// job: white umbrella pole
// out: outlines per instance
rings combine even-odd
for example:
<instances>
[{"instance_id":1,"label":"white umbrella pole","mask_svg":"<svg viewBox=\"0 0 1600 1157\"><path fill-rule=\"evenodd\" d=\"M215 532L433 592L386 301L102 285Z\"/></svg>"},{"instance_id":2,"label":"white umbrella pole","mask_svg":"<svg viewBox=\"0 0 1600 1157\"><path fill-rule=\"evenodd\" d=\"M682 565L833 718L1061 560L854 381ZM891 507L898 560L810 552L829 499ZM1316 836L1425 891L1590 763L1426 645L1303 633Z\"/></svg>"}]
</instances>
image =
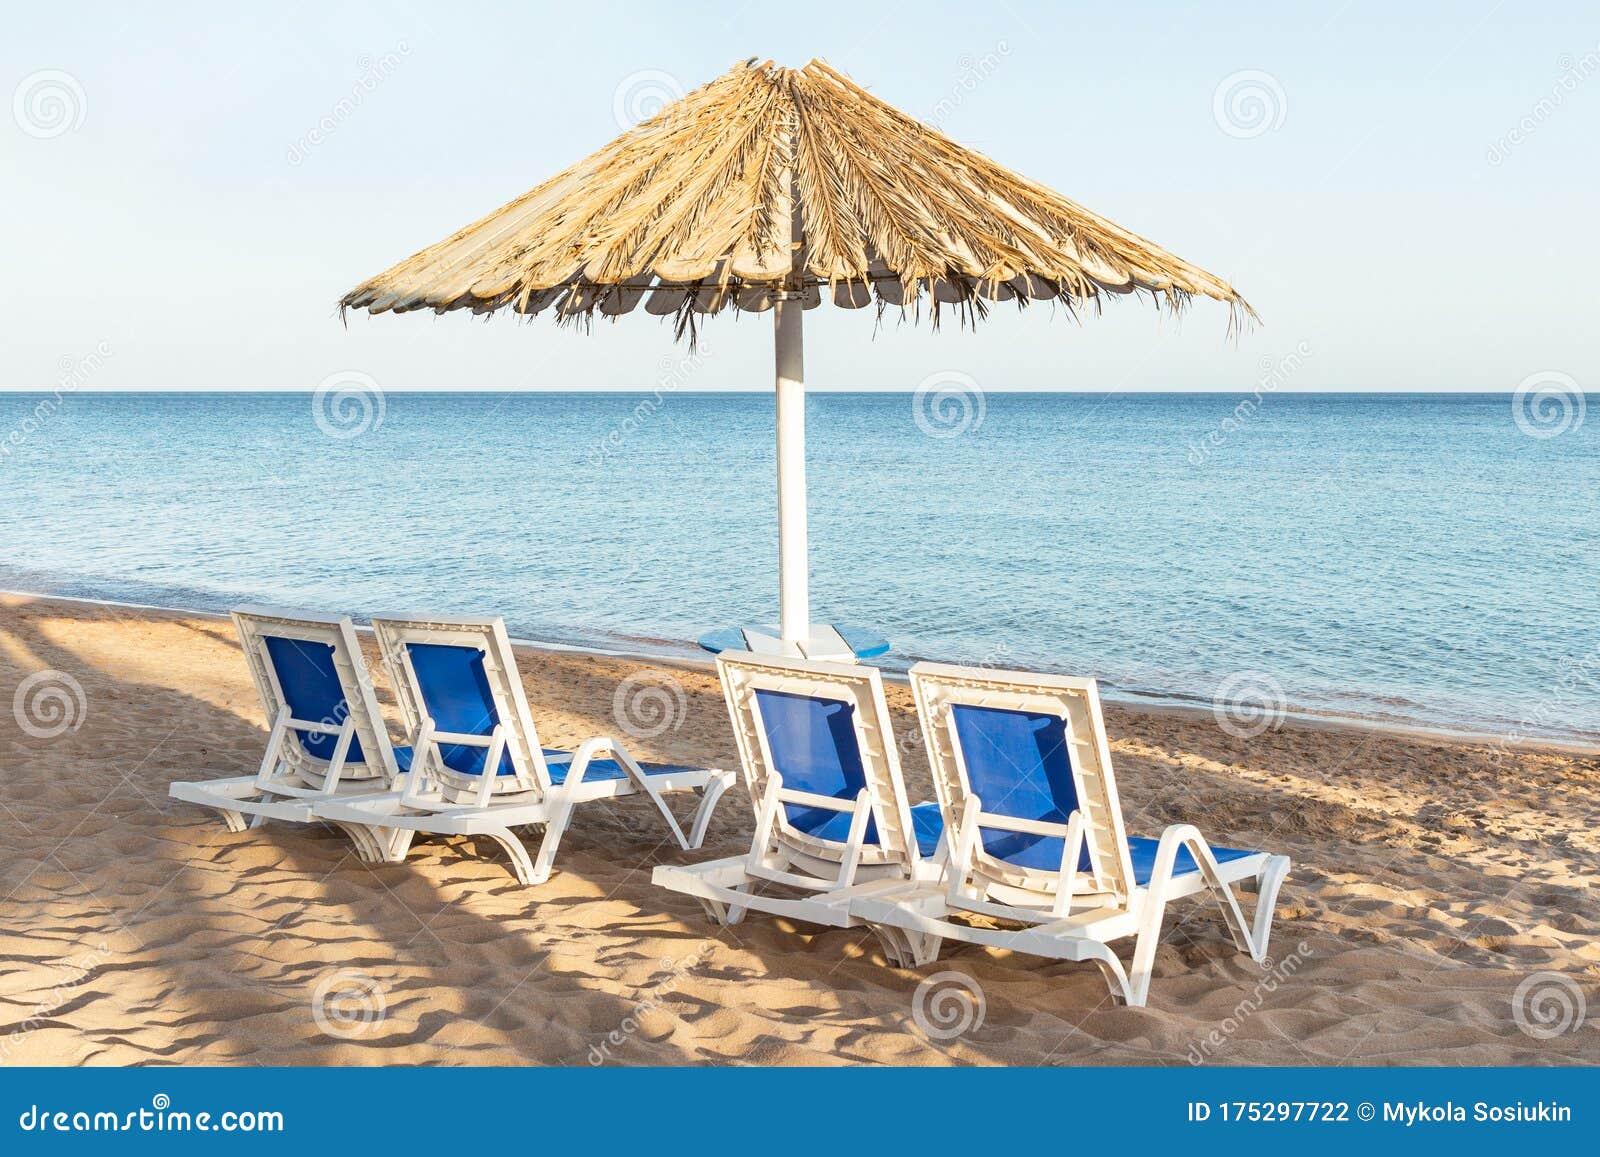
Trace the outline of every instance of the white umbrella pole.
<instances>
[{"instance_id":1,"label":"white umbrella pole","mask_svg":"<svg viewBox=\"0 0 1600 1157\"><path fill-rule=\"evenodd\" d=\"M810 632L805 443L805 404L802 341L803 298L780 294L774 308L775 324L776 406L780 588L780 630L783 641L796 644L808 638Z\"/></svg>"}]
</instances>

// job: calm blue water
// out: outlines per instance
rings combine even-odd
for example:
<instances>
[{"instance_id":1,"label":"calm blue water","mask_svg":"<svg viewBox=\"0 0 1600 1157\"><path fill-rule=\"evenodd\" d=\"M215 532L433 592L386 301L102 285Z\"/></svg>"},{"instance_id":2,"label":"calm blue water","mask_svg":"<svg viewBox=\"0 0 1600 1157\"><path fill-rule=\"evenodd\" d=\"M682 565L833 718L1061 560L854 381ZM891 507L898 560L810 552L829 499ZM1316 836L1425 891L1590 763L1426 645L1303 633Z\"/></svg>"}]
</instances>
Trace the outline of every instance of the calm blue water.
<instances>
[{"instance_id":1,"label":"calm blue water","mask_svg":"<svg viewBox=\"0 0 1600 1157\"><path fill-rule=\"evenodd\" d=\"M1215 395L988 395L979 423L950 438L926 434L909 395L813 395L809 402L813 587L815 617L876 626L892 637L896 663L927 657L1095 674L1124 693L1160 692L1209 702L1223 680L1242 671L1274 681L1292 706L1479 730L1600 735L1600 407L1587 423L1542 440L1519 430L1509 396L1268 396L1259 412L1224 430L1238 398ZM710 627L775 619L776 564L771 395L675 394L639 409L649 395L389 395L380 423L355 437L332 438L319 427L310 395L74 395L37 424L29 418L42 395L0 395L0 432L17 429L21 442L0 453L0 587L216 609L244 599L349 611L501 612L521 637L578 644L682 646ZM347 412L327 422L341 433L361 421Z\"/></svg>"}]
</instances>

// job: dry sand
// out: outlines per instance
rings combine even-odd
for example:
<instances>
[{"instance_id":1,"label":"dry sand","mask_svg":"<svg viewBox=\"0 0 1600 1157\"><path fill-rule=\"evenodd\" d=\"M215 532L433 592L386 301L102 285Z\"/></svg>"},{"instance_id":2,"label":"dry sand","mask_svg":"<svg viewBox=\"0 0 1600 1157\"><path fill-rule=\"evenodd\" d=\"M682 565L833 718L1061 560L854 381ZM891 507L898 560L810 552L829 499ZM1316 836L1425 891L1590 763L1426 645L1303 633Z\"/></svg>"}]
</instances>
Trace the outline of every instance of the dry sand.
<instances>
[{"instance_id":1,"label":"dry sand","mask_svg":"<svg viewBox=\"0 0 1600 1157\"><path fill-rule=\"evenodd\" d=\"M603 1049L610 1064L823 1064L839 1062L1021 1064L1351 1063L1472 1065L1600 1062L1599 757L1533 751L1500 757L1488 746L1292 724L1247 740L1226 735L1209 717L1110 708L1108 725L1131 832L1153 836L1171 820L1193 820L1217 843L1287 852L1295 864L1280 899L1269 973L1234 951L1214 907L1186 900L1170 911L1148 1009L1113 1006L1095 969L958 946L923 971L889 969L871 935L755 918L733 930L709 926L695 902L652 887L652 865L731 854L746 847L752 820L743 794L727 795L702 853L681 854L641 800L592 805L563 845L554 878L536 890L518 887L492 844L421 839L404 865L364 866L336 830L278 825L234 836L207 811L167 799L167 781L253 772L264 738L260 707L225 619L17 597L0 598L0 708L35 672L64 672L83 690L70 728L46 738L0 714L0 1064L383 1064L590 1063ZM596 732L617 732L612 703L619 682L642 671L683 688L683 710L659 736L633 743L643 757L736 766L715 679L704 669L530 650L520 660L546 745L567 747ZM951 1040L929 1039L912 1017L919 982L937 972L958 972L982 991L983 1021ZM331 1035L312 1014L316 987L343 968L366 972L381 989L382 1007ZM928 781L905 688L889 690L914 798L927 798ZM1578 991L1592 1015L1545 1040L1518 1027L1513 1000L1522 984L1534 1027ZM25 717L35 732L53 729L38 713Z\"/></svg>"}]
</instances>

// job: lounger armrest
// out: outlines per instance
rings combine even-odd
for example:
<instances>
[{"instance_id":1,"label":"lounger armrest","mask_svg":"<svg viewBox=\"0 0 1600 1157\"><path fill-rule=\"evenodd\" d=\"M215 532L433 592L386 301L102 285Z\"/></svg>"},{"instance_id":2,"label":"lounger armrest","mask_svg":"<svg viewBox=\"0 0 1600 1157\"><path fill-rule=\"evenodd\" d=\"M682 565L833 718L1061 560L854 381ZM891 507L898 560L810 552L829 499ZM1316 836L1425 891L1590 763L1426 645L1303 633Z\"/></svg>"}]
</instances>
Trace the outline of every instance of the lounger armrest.
<instances>
[{"instance_id":1,"label":"lounger armrest","mask_svg":"<svg viewBox=\"0 0 1600 1157\"><path fill-rule=\"evenodd\" d=\"M594 759L604 754L612 756L625 765L630 761L637 765L620 741L608 736L593 736L583 741L573 754L562 786L570 793L582 782L588 766Z\"/></svg>"},{"instance_id":2,"label":"lounger armrest","mask_svg":"<svg viewBox=\"0 0 1600 1157\"><path fill-rule=\"evenodd\" d=\"M288 725L293 713L286 704L280 707L274 718L269 737L256 777L257 785L265 790L270 786L274 774L280 765L279 754L284 744L288 731Z\"/></svg>"},{"instance_id":3,"label":"lounger armrest","mask_svg":"<svg viewBox=\"0 0 1600 1157\"><path fill-rule=\"evenodd\" d=\"M491 734L485 763L479 777L479 781L475 795L478 808L488 808L498 775L502 757L505 747L505 725L497 723Z\"/></svg>"},{"instance_id":4,"label":"lounger armrest","mask_svg":"<svg viewBox=\"0 0 1600 1157\"><path fill-rule=\"evenodd\" d=\"M766 862L767 850L775 829L779 825L782 804L791 802L852 814L837 878L829 887L840 889L851 886L861 859L867 825L872 817L871 793L864 786L852 801L847 801L783 787L781 774L775 771L769 773L766 789L758 806L755 831L745 869L747 874L791 884L799 882L799 878Z\"/></svg>"},{"instance_id":5,"label":"lounger armrest","mask_svg":"<svg viewBox=\"0 0 1600 1157\"><path fill-rule=\"evenodd\" d=\"M495 740L494 731L486 735L452 732L435 730L431 733L433 742L440 745L480 747L490 747ZM498 731L501 725L497 724L495 730Z\"/></svg>"},{"instance_id":6,"label":"lounger armrest","mask_svg":"<svg viewBox=\"0 0 1600 1157\"><path fill-rule=\"evenodd\" d=\"M982 812L977 821L979 828L1003 830L1026 834L1065 839L1071 837L1071 820L1064 822L1033 820L990 812Z\"/></svg>"},{"instance_id":7,"label":"lounger armrest","mask_svg":"<svg viewBox=\"0 0 1600 1157\"><path fill-rule=\"evenodd\" d=\"M430 781L429 763L434 756L434 725L431 717L426 717L419 724L414 735L410 737L413 753L409 770L401 775L401 804L406 805L423 794Z\"/></svg>"},{"instance_id":8,"label":"lounger armrest","mask_svg":"<svg viewBox=\"0 0 1600 1157\"><path fill-rule=\"evenodd\" d=\"M843 813L855 812L859 805L859 796L847 799L830 796L825 796L800 790L779 787L777 797L780 802L800 805Z\"/></svg>"},{"instance_id":9,"label":"lounger armrest","mask_svg":"<svg viewBox=\"0 0 1600 1157\"><path fill-rule=\"evenodd\" d=\"M1164 889L1173 876L1178 851L1187 848L1206 884L1220 896L1225 895L1237 915L1237 906L1209 844L1196 827L1185 823L1178 823L1167 826L1159 840L1147 887L1148 892L1155 893ZM1238 926L1243 927L1241 915Z\"/></svg>"},{"instance_id":10,"label":"lounger armrest","mask_svg":"<svg viewBox=\"0 0 1600 1157\"><path fill-rule=\"evenodd\" d=\"M321 735L336 735L344 728L344 723L335 724L325 720L321 721L309 721L290 717L286 721L286 725L290 730L310 732Z\"/></svg>"},{"instance_id":11,"label":"lounger armrest","mask_svg":"<svg viewBox=\"0 0 1600 1157\"><path fill-rule=\"evenodd\" d=\"M573 755L561 790L575 796L591 761L601 753L609 754L622 769L632 786L650 799L682 848L686 850L699 845L699 838L703 837L703 828L697 826L697 835L693 838L685 832L662 797L659 787L621 741L612 736L601 735L586 739ZM721 791L720 787L710 798L714 801Z\"/></svg>"},{"instance_id":12,"label":"lounger armrest","mask_svg":"<svg viewBox=\"0 0 1600 1157\"><path fill-rule=\"evenodd\" d=\"M631 781L642 788L649 777L642 763L636 759L621 739L608 735L600 735L584 740L572 755L563 785L570 789L582 782L589 764L597 758L610 757L624 769Z\"/></svg>"},{"instance_id":13,"label":"lounger armrest","mask_svg":"<svg viewBox=\"0 0 1600 1157\"><path fill-rule=\"evenodd\" d=\"M331 797L336 791L345 766L350 748L355 736L355 722L353 717L347 717L338 732L338 739L334 751L326 769L322 786L322 795Z\"/></svg>"}]
</instances>

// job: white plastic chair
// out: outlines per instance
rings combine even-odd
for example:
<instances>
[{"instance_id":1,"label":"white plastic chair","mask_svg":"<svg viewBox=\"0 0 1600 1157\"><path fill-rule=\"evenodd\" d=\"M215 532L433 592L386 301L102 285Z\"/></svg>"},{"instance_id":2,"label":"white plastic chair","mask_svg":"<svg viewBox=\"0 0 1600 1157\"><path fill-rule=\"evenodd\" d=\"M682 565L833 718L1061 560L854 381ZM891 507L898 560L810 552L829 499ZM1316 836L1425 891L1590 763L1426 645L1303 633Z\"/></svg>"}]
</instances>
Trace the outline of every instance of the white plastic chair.
<instances>
[{"instance_id":1,"label":"white plastic chair","mask_svg":"<svg viewBox=\"0 0 1600 1157\"><path fill-rule=\"evenodd\" d=\"M231 832L259 826L267 819L302 823L314 821L318 802L374 795L392 786L399 772L396 757L384 728L371 681L352 623L348 618L267 607L242 607L230 613L271 730L257 774L205 781L180 781L169 784L170 797L217 810ZM362 833L356 833L358 851L367 859L382 859L385 852Z\"/></svg>"},{"instance_id":2,"label":"white plastic chair","mask_svg":"<svg viewBox=\"0 0 1600 1157\"><path fill-rule=\"evenodd\" d=\"M939 802L950 837L949 871L942 882L916 884L851 902L851 912L920 964L931 962L946 939L1098 965L1114 995L1135 1006L1144 1005L1166 906L1174 899L1206 892L1218 901L1238 949L1264 961L1277 892L1291 864L1287 857L1211 846L1191 824L1173 824L1156 840L1127 837L1095 681L921 662L911 669L911 678ZM1253 924L1246 921L1233 890L1234 885L1258 891ZM1126 969L1108 943L1131 936L1135 941L1131 963ZM967 921L974 914L1021 927L981 927Z\"/></svg>"},{"instance_id":3,"label":"white plastic chair","mask_svg":"<svg viewBox=\"0 0 1600 1157\"><path fill-rule=\"evenodd\" d=\"M402 788L367 799L326 801L315 810L319 817L344 826L384 833L376 838L393 862L404 858L415 833L489 837L508 853L518 880L529 885L547 881L560 842L579 804L643 793L651 800L681 848L700 847L715 804L734 778L729 771L675 765L645 764L635 760L620 740L607 736L590 738L572 753L541 748L503 621L499 618L379 617L372 623L408 729L409 748L401 748ZM663 797L677 791L695 791L702 797L686 833ZM541 825L545 834L532 858L512 828Z\"/></svg>"},{"instance_id":4,"label":"white plastic chair","mask_svg":"<svg viewBox=\"0 0 1600 1157\"><path fill-rule=\"evenodd\" d=\"M868 666L724 651L717 663L757 824L748 853L692 866L658 866L652 876L657 885L698 898L714 923L738 923L750 909L827 926L852 926L849 907L852 898L936 874L942 830L936 805L908 806L879 671Z\"/></svg>"}]
</instances>

